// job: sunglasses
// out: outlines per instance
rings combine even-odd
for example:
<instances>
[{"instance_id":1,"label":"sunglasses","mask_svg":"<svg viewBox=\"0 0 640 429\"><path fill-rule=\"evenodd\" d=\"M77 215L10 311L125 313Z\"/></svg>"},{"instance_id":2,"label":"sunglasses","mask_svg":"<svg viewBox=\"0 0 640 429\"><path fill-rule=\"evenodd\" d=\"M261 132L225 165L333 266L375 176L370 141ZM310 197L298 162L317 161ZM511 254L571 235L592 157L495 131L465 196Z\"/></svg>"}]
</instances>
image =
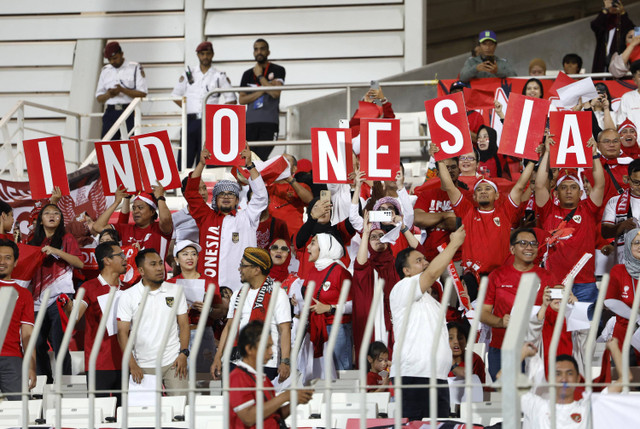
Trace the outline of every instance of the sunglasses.
<instances>
[{"instance_id":1,"label":"sunglasses","mask_svg":"<svg viewBox=\"0 0 640 429\"><path fill-rule=\"evenodd\" d=\"M289 252L290 249L286 246L280 246L275 245L271 246L270 250L273 251L281 250L283 252Z\"/></svg>"}]
</instances>

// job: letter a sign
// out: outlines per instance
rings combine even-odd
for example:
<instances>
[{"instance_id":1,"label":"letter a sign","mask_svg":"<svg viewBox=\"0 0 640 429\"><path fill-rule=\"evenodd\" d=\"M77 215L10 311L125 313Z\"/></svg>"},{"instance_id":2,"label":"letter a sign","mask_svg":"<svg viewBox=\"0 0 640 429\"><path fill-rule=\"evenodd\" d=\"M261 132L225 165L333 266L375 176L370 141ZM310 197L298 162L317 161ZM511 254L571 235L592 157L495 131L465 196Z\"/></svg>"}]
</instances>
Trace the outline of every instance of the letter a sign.
<instances>
[{"instance_id":1,"label":"letter a sign","mask_svg":"<svg viewBox=\"0 0 640 429\"><path fill-rule=\"evenodd\" d=\"M361 142L360 146L361 150L360 156L361 164L361 168L365 173L365 178L369 180L377 180L384 181L395 180L395 177L400 168L400 124L399 119L361 119Z\"/></svg>"},{"instance_id":2,"label":"letter a sign","mask_svg":"<svg viewBox=\"0 0 640 429\"><path fill-rule=\"evenodd\" d=\"M586 147L587 143L592 136L592 127L591 120L592 116L590 112L550 112L550 133L554 135L554 140L556 144L550 146L550 164L552 168L591 168L593 164L591 148Z\"/></svg>"},{"instance_id":3,"label":"letter a sign","mask_svg":"<svg viewBox=\"0 0 640 429\"><path fill-rule=\"evenodd\" d=\"M351 132L349 129L337 128L311 128L312 150L313 172L313 179L314 183L351 183L349 179L349 174L353 172L352 151Z\"/></svg>"},{"instance_id":4,"label":"letter a sign","mask_svg":"<svg viewBox=\"0 0 640 429\"><path fill-rule=\"evenodd\" d=\"M239 155L246 145L246 109L244 105L206 105L206 148L210 151L212 155L207 164L216 165L241 165L241 160Z\"/></svg>"},{"instance_id":5,"label":"letter a sign","mask_svg":"<svg viewBox=\"0 0 640 429\"><path fill-rule=\"evenodd\" d=\"M36 200L51 197L54 187L59 187L63 195L69 195L70 193L61 139L59 136L27 140L23 141L25 156L31 191L32 198Z\"/></svg>"},{"instance_id":6,"label":"letter a sign","mask_svg":"<svg viewBox=\"0 0 640 429\"><path fill-rule=\"evenodd\" d=\"M425 101L424 106L427 112L427 122L431 136L431 142L441 149L434 155L435 161L440 161L462 155L473 151L473 146L471 142L471 135L469 132L469 121L467 121L467 109L464 104L464 97L461 92L444 96Z\"/></svg>"}]
</instances>

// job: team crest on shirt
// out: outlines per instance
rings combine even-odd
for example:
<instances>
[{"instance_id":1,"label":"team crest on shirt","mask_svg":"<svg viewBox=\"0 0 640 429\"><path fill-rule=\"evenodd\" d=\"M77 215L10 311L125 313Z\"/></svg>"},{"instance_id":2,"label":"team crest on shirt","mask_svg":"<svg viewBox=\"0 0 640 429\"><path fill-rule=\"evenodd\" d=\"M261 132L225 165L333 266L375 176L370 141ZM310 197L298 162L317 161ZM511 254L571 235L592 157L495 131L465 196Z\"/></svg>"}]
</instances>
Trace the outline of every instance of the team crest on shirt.
<instances>
[{"instance_id":1,"label":"team crest on shirt","mask_svg":"<svg viewBox=\"0 0 640 429\"><path fill-rule=\"evenodd\" d=\"M170 308L172 308L174 303L174 297L166 297L165 299L166 305Z\"/></svg>"},{"instance_id":2,"label":"team crest on shirt","mask_svg":"<svg viewBox=\"0 0 640 429\"><path fill-rule=\"evenodd\" d=\"M580 413L572 413L570 417L574 422L579 423L582 421L582 417Z\"/></svg>"},{"instance_id":3,"label":"team crest on shirt","mask_svg":"<svg viewBox=\"0 0 640 429\"><path fill-rule=\"evenodd\" d=\"M581 215L574 215L572 219L577 223L581 223L582 218Z\"/></svg>"},{"instance_id":4,"label":"team crest on shirt","mask_svg":"<svg viewBox=\"0 0 640 429\"><path fill-rule=\"evenodd\" d=\"M329 290L331 286L331 282L329 281L327 281L323 283L322 287L324 291L328 291Z\"/></svg>"},{"instance_id":5,"label":"team crest on shirt","mask_svg":"<svg viewBox=\"0 0 640 429\"><path fill-rule=\"evenodd\" d=\"M630 288L628 285L625 285L623 289L622 296L622 298L628 298L629 296L628 292Z\"/></svg>"},{"instance_id":6,"label":"team crest on shirt","mask_svg":"<svg viewBox=\"0 0 640 429\"><path fill-rule=\"evenodd\" d=\"M494 217L493 220L496 225L496 226L500 227L500 218L498 217Z\"/></svg>"},{"instance_id":7,"label":"team crest on shirt","mask_svg":"<svg viewBox=\"0 0 640 429\"><path fill-rule=\"evenodd\" d=\"M238 243L239 241L239 233L237 232L233 232L232 235L232 242L234 243Z\"/></svg>"}]
</instances>

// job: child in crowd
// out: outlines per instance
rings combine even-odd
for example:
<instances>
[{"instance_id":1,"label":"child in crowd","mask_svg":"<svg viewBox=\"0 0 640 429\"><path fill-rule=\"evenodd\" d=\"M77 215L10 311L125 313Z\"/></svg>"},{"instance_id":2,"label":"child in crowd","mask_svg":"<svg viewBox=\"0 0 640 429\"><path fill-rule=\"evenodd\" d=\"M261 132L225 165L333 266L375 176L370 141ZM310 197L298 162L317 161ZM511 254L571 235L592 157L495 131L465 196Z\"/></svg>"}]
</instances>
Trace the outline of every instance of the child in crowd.
<instances>
[{"instance_id":1,"label":"child in crowd","mask_svg":"<svg viewBox=\"0 0 640 429\"><path fill-rule=\"evenodd\" d=\"M375 341L369 345L367 358L369 371L367 375L367 386L386 386L390 385L390 381L388 368L390 367L391 363L389 360L389 352L385 344L379 341ZM383 392L388 389L381 387L379 388L368 388L366 392Z\"/></svg>"},{"instance_id":2,"label":"child in crowd","mask_svg":"<svg viewBox=\"0 0 640 429\"><path fill-rule=\"evenodd\" d=\"M468 334L468 330L463 324L452 322L447 325L449 336L449 342L452 352L453 363L449 376L463 378L465 377L465 361L464 363ZM485 365L481 357L474 352L472 362L472 372L479 377L480 381L484 385L486 381L486 376Z\"/></svg>"}]
</instances>

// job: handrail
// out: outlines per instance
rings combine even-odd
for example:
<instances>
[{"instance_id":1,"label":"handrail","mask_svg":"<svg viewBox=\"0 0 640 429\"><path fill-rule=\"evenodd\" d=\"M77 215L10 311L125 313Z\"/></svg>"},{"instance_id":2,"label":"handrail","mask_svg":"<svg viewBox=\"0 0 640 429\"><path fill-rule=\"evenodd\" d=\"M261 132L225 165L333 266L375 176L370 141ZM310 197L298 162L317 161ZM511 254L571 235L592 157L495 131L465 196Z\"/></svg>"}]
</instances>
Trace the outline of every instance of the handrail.
<instances>
[{"instance_id":1,"label":"handrail","mask_svg":"<svg viewBox=\"0 0 640 429\"><path fill-rule=\"evenodd\" d=\"M585 355L585 390L588 392L592 392L593 385L592 368L592 362L598 328L600 324L601 316L610 279L609 274L605 274L602 278L593 316L584 349Z\"/></svg>"},{"instance_id":2,"label":"handrail","mask_svg":"<svg viewBox=\"0 0 640 429\"><path fill-rule=\"evenodd\" d=\"M360 388L361 392L360 415L360 429L366 429L366 415L367 377L367 371L368 341L372 336L374 328L375 319L378 313L379 305L380 307L383 292L384 280L380 279L373 285L374 292L362 339L360 350L357 350L358 354Z\"/></svg>"},{"instance_id":3,"label":"handrail","mask_svg":"<svg viewBox=\"0 0 640 429\"><path fill-rule=\"evenodd\" d=\"M349 295L351 284L351 280L344 280L342 285L336 310L333 321L331 332L327 341L323 354L325 374L325 393L324 397L325 403L325 424L327 428L332 428L331 397L332 391L331 387L332 381L332 374L334 367L333 354L340 330L346 302Z\"/></svg>"},{"instance_id":4,"label":"handrail","mask_svg":"<svg viewBox=\"0 0 640 429\"><path fill-rule=\"evenodd\" d=\"M96 335L90 355L88 365L89 370L88 375L89 416L88 429L93 429L95 416L94 417L96 390L96 367L97 359L104 337L106 325L111 314L111 310L113 306L117 289L115 286L110 286L106 305L102 312L102 316L99 323Z\"/></svg>"},{"instance_id":5,"label":"handrail","mask_svg":"<svg viewBox=\"0 0 640 429\"><path fill-rule=\"evenodd\" d=\"M263 326L257 350L256 375L256 429L264 429L264 418L257 418L264 415L264 371L263 358L268 343L268 339L271 335L271 325L278 299L279 293L283 293L280 282L274 282L270 300L265 317Z\"/></svg>"},{"instance_id":6,"label":"handrail","mask_svg":"<svg viewBox=\"0 0 640 429\"><path fill-rule=\"evenodd\" d=\"M77 320L78 313L80 308L80 303L84 297L86 291L84 287L81 287L77 292L73 307L66 327L65 332L56 357L55 368L54 393L56 408L56 428L61 428L62 426L61 422L62 418L61 411L61 403L62 395L61 382L65 357L68 350L69 345ZM46 306L43 310L46 311ZM43 311L42 307L40 311Z\"/></svg>"},{"instance_id":7,"label":"handrail","mask_svg":"<svg viewBox=\"0 0 640 429\"><path fill-rule=\"evenodd\" d=\"M640 293L634 293L634 298L626 332L622 347L622 362L621 375L619 372L618 377L622 379L624 393L629 393L629 381L630 383L629 375L631 338L638 327L636 323L640 304Z\"/></svg>"}]
</instances>

